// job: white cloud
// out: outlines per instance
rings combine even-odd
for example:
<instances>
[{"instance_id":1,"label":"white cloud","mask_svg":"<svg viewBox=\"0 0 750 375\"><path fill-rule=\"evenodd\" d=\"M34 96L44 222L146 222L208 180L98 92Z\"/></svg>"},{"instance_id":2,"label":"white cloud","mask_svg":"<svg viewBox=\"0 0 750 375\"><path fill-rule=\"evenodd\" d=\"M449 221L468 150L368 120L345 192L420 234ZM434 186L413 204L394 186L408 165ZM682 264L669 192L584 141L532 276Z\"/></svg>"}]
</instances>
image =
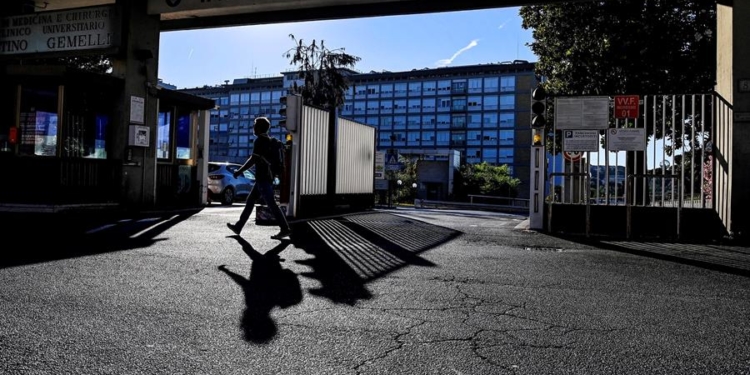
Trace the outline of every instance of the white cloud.
<instances>
[{"instance_id":1,"label":"white cloud","mask_svg":"<svg viewBox=\"0 0 750 375\"><path fill-rule=\"evenodd\" d=\"M193 53L193 49L191 48L189 53L188 60L191 59Z\"/></svg>"},{"instance_id":2,"label":"white cloud","mask_svg":"<svg viewBox=\"0 0 750 375\"><path fill-rule=\"evenodd\" d=\"M439 67L444 67L451 64L456 58L464 52L478 45L478 39L475 39L470 42L467 46L462 48L456 52L455 52L451 58L438 60L435 64Z\"/></svg>"},{"instance_id":3,"label":"white cloud","mask_svg":"<svg viewBox=\"0 0 750 375\"><path fill-rule=\"evenodd\" d=\"M498 26L498 29L503 29L509 21L510 20L506 20L506 21L502 23L502 24Z\"/></svg>"}]
</instances>

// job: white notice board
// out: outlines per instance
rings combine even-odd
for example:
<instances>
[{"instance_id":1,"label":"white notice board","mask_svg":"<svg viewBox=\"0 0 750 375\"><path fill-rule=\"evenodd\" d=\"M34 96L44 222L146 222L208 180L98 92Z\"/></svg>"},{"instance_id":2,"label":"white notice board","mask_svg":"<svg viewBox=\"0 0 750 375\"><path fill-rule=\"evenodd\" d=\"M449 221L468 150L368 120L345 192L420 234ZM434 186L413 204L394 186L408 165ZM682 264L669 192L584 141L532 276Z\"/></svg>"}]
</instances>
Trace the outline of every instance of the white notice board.
<instances>
[{"instance_id":1,"label":"white notice board","mask_svg":"<svg viewBox=\"0 0 750 375\"><path fill-rule=\"evenodd\" d=\"M589 96L587 97L563 97L555 99L555 121L554 125L556 129L607 129L609 125L610 111L609 113L610 103L609 97L605 96Z\"/></svg>"},{"instance_id":2,"label":"white notice board","mask_svg":"<svg viewBox=\"0 0 750 375\"><path fill-rule=\"evenodd\" d=\"M146 98L135 96L131 96L130 107L130 122L136 124L144 124L145 99Z\"/></svg>"},{"instance_id":3,"label":"white notice board","mask_svg":"<svg viewBox=\"0 0 750 375\"><path fill-rule=\"evenodd\" d=\"M599 151L599 130L563 130L563 151L597 152Z\"/></svg>"},{"instance_id":4,"label":"white notice board","mask_svg":"<svg viewBox=\"0 0 750 375\"><path fill-rule=\"evenodd\" d=\"M375 166L375 179L384 179L385 177L385 153L380 151L376 151Z\"/></svg>"},{"instance_id":5,"label":"white notice board","mask_svg":"<svg viewBox=\"0 0 750 375\"><path fill-rule=\"evenodd\" d=\"M623 129L609 129L607 133L608 134L607 147L608 151L645 151L647 143L646 140L646 129L642 128L625 128Z\"/></svg>"}]
</instances>

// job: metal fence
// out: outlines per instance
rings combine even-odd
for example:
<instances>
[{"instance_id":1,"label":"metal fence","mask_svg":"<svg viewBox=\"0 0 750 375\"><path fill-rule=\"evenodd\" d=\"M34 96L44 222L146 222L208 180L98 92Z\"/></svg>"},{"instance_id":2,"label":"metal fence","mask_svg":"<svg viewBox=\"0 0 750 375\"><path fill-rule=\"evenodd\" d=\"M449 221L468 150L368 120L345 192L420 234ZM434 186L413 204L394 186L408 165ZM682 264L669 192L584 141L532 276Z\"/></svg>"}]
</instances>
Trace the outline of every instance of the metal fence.
<instances>
[{"instance_id":1,"label":"metal fence","mask_svg":"<svg viewBox=\"0 0 750 375\"><path fill-rule=\"evenodd\" d=\"M642 115L634 119L612 119L612 129L638 128L645 129L647 140L646 150L640 151L608 151L609 130L601 130L599 136L600 151L596 152L587 152L579 160L567 160L561 153L551 157L548 167L551 189L548 193L548 201L567 204L624 205L629 204L639 206L713 208L712 152L713 94L690 94L686 95L647 95L642 97ZM560 131L554 131L552 144L561 144ZM582 174L588 174L588 187L584 186L585 180Z\"/></svg>"},{"instance_id":2,"label":"metal fence","mask_svg":"<svg viewBox=\"0 0 750 375\"><path fill-rule=\"evenodd\" d=\"M585 232L589 234L592 207L622 206L625 214L625 230L629 238L631 234L635 207L663 210L662 214L675 219L670 225L680 238L684 209L715 209L714 163L713 156L717 102L713 93L699 94L667 95L646 95L640 97L638 118L617 119L614 112L614 103L610 99L609 128L597 130L599 151L563 152L563 130L552 131L550 145L555 145L555 153L548 149L547 225L549 230L553 230L553 205L585 205L585 222ZM626 151L613 151L619 149L610 145L619 129L632 129L629 134L645 135L645 140L637 139L633 140L640 146L643 141L644 148L634 147ZM567 212L556 208L555 212Z\"/></svg>"}]
</instances>

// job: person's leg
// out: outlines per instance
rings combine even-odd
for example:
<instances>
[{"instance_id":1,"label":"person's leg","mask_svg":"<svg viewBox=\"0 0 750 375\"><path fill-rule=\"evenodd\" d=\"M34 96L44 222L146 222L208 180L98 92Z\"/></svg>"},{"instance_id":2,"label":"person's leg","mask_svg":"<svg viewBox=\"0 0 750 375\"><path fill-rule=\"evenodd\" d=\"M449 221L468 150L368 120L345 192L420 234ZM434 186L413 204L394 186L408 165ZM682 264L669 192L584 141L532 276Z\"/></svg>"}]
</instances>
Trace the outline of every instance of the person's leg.
<instances>
[{"instance_id":1,"label":"person's leg","mask_svg":"<svg viewBox=\"0 0 750 375\"><path fill-rule=\"evenodd\" d=\"M227 227L229 227L235 234L239 234L245 225L253 211L255 203L260 195L260 192L257 186L258 185L254 185L246 200L245 205L242 211L238 220L235 224L227 223Z\"/></svg>"},{"instance_id":2,"label":"person's leg","mask_svg":"<svg viewBox=\"0 0 750 375\"><path fill-rule=\"evenodd\" d=\"M272 237L282 237L288 235L290 232L290 228L286 219L285 214L281 210L274 198L273 185L270 183L261 185L261 195L265 202L267 206L271 211L275 218L280 228L280 233Z\"/></svg>"}]
</instances>

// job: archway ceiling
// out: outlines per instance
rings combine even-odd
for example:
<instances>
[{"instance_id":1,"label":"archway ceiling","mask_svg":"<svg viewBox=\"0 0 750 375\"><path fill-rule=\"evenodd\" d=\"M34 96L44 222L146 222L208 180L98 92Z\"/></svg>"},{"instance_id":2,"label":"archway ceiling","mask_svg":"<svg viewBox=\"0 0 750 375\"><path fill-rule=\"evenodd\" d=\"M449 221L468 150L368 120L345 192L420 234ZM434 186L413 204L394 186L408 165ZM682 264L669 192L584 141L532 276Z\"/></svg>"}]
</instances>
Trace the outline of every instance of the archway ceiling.
<instances>
[{"instance_id":1,"label":"archway ceiling","mask_svg":"<svg viewBox=\"0 0 750 375\"><path fill-rule=\"evenodd\" d=\"M437 0L212 0L149 0L149 14L160 14L162 31L169 31L274 23L398 15L511 7L534 4L568 2L560 0L460 0L443 1ZM116 0L48 0L35 2L37 11L49 11L110 4L114 4ZM13 1L24 2L27 0L9 0Z\"/></svg>"}]
</instances>

